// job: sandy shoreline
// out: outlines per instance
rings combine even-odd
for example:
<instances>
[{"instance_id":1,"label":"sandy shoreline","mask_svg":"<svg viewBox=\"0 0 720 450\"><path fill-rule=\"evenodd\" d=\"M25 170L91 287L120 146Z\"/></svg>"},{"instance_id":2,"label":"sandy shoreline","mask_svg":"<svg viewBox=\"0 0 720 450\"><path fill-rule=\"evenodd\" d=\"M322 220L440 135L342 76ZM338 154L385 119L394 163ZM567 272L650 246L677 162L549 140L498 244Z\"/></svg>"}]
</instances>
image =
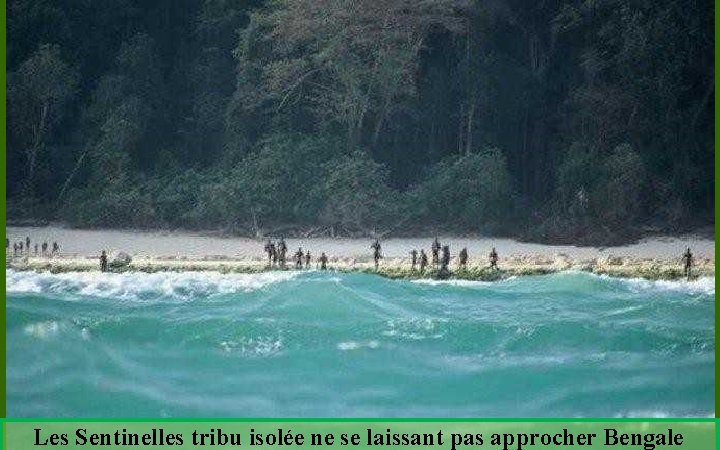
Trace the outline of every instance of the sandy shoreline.
<instances>
[{"instance_id":1,"label":"sandy shoreline","mask_svg":"<svg viewBox=\"0 0 720 450\"><path fill-rule=\"evenodd\" d=\"M601 248L545 245L490 238L441 238L441 243L450 245L453 258L450 266L454 277L473 279L495 279L508 276L552 273L565 270L578 270L607 275L656 279L682 279L681 255L687 245L691 246L695 257L694 275L714 277L714 241L694 236L646 239L636 244L621 247ZM55 227L7 227L7 235L11 242L23 240L29 235L32 248L35 242L56 241L61 245L61 253L53 257L10 257L5 261L10 269L61 272L99 270L98 256L102 248L107 249L111 256L121 251L132 255L132 263L124 269L145 272L174 271L260 272L268 269L261 241L243 238L217 238L188 233L175 233L64 229ZM328 255L330 270L374 272L369 239L287 239L290 257L299 247L312 252L314 268L317 256L324 251ZM410 239L389 239L383 242L383 257L378 274L394 278L432 277L437 275L431 270L423 274L410 270L409 250L425 248L427 252L433 237ZM487 269L487 255L491 247L496 247L500 256L500 272ZM457 271L456 254L463 246L469 250L469 262L467 271Z\"/></svg>"},{"instance_id":2,"label":"sandy shoreline","mask_svg":"<svg viewBox=\"0 0 720 450\"><path fill-rule=\"evenodd\" d=\"M575 270L620 277L673 280L683 278L682 268L678 261L647 258L609 257L586 260L573 259L564 254L551 257L532 255L500 258L499 264L500 270L492 270L485 264L471 262L465 270L458 269L456 257L451 260L451 278L482 280L495 280L514 276L547 274L570 270ZM269 267L263 258L201 257L158 257L136 256L128 266L113 269L117 271L159 272L164 271L208 271L226 273L253 273L281 269ZM410 258L384 258L376 272L371 258L329 257L328 270L375 273L391 278L435 278L439 275L431 267L421 274L418 270L411 270ZM99 271L98 257L60 256L51 257L22 257L8 258L6 267L15 270L49 271L53 273ZM714 261L706 258L697 260L692 274L699 277L714 276ZM293 264L288 264L285 270L296 270ZM314 262L310 268L318 268Z\"/></svg>"}]
</instances>

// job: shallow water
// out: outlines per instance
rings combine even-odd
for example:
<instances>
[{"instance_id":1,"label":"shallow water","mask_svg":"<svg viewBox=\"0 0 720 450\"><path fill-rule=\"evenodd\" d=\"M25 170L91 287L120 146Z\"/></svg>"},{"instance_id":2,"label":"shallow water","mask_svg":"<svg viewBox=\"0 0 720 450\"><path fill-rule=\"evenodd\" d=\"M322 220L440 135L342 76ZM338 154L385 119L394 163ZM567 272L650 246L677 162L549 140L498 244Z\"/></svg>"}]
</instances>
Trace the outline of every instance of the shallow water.
<instances>
[{"instance_id":1,"label":"shallow water","mask_svg":"<svg viewBox=\"0 0 720 450\"><path fill-rule=\"evenodd\" d=\"M365 417L422 416L438 417L495 416L706 416L714 413L714 279L708 278L689 283L616 279L572 272L491 283L468 281L394 281L367 274L276 272L257 274L184 273L128 274L73 273L57 274L7 271L7 407L9 416L175 416Z\"/></svg>"}]
</instances>

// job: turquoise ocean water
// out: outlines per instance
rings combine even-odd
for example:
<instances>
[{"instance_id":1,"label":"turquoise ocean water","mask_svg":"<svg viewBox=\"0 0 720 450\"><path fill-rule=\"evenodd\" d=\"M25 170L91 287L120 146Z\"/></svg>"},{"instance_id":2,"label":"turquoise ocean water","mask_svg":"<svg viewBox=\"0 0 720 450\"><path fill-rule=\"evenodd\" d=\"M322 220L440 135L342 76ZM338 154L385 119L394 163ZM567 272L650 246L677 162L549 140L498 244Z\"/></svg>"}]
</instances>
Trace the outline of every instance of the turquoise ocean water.
<instances>
[{"instance_id":1,"label":"turquoise ocean water","mask_svg":"<svg viewBox=\"0 0 720 450\"><path fill-rule=\"evenodd\" d=\"M529 417L706 416L714 414L714 278L689 283L624 280L571 272L490 283L462 281L434 282L395 281L364 274L274 272L254 275L206 273L114 274L87 273L45 274L7 271L7 408L9 416L130 417L488 417L521 416Z\"/></svg>"}]
</instances>

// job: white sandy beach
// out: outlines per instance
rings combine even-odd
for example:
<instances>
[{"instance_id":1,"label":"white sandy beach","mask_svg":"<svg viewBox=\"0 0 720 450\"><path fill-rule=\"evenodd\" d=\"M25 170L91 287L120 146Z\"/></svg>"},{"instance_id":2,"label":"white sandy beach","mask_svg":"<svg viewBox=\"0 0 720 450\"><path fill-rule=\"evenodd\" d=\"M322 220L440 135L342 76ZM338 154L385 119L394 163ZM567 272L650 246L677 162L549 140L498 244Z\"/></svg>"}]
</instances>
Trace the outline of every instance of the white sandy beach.
<instances>
[{"instance_id":1,"label":"white sandy beach","mask_svg":"<svg viewBox=\"0 0 720 450\"><path fill-rule=\"evenodd\" d=\"M7 236L12 243L30 237L32 244L47 241L50 245L56 240L61 247L61 254L68 256L97 256L103 248L113 253L122 251L134 256L171 257L207 257L218 256L254 260L264 258L263 242L249 238L204 236L198 233L161 231L93 230L72 229L57 227L7 227ZM680 257L687 246L691 247L697 259L715 259L715 240L689 235L683 237L651 238L632 245L602 248L546 245L520 242L509 239L479 238L457 238L438 236L441 243L450 245L453 255L463 247L467 247L471 260L481 255L483 260L491 248L495 246L501 257L534 256L551 257L560 253L578 261L612 256L669 260ZM287 238L287 242L291 255L299 246L315 255L325 252L329 257L365 259L371 257L370 239L333 239L321 238L295 239ZM405 258L412 249L429 248L434 236L382 240L383 254L386 258Z\"/></svg>"},{"instance_id":2,"label":"white sandy beach","mask_svg":"<svg viewBox=\"0 0 720 450\"><path fill-rule=\"evenodd\" d=\"M50 257L25 254L7 258L8 267L13 269L58 272L99 270L99 254L104 248L112 260L120 251L130 254L133 261L124 269L145 272L175 271L259 272L269 269L261 240L213 237L183 232L173 233L168 232L77 230L53 227L39 228L13 228L8 228L9 239L14 243L30 236L32 249L34 242L59 242L61 253ZM653 238L628 246L605 248L554 246L519 242L507 239L479 238L464 239L439 236L441 243L451 245L451 270L458 268L457 254L463 246L469 250L468 272L454 274L472 279L493 279L515 275L528 275L569 270L578 270L623 277L638 277L652 279L677 279L683 277L681 256L688 245L694 252L693 274L706 277L714 275L714 244L712 240L689 236L682 238ZM298 247L312 252L314 264L322 251L328 255L330 269L357 271L375 271L369 239L312 239L288 239L288 268L294 267L292 256ZM377 273L392 277L434 277L433 273L424 274L411 271L409 252L413 249L425 248L428 253L433 237L408 239L390 239L383 241L383 258ZM497 248L502 274L487 272L489 251L493 247Z\"/></svg>"}]
</instances>

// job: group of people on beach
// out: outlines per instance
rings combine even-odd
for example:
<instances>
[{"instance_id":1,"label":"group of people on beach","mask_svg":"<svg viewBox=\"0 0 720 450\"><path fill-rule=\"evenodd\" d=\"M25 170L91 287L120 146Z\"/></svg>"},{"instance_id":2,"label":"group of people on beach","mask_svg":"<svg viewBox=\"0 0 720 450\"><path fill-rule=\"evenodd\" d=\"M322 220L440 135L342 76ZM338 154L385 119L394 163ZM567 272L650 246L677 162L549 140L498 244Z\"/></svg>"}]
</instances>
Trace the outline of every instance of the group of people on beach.
<instances>
[{"instance_id":1,"label":"group of people on beach","mask_svg":"<svg viewBox=\"0 0 720 450\"><path fill-rule=\"evenodd\" d=\"M13 257L22 256L30 256L31 254L34 256L53 256L59 253L61 247L55 242L52 243L52 248L49 252L48 242L46 241L41 244L34 242L34 251L31 251L31 240L28 235L24 241L21 240L13 243ZM6 237L6 255L9 255L10 251L10 239Z\"/></svg>"},{"instance_id":2,"label":"group of people on beach","mask_svg":"<svg viewBox=\"0 0 720 450\"><path fill-rule=\"evenodd\" d=\"M448 273L450 261L450 245L441 245L436 236L431 248L432 264L435 270L441 273ZM414 249L410 251L411 261L411 270L414 271L419 268L420 273L424 273L428 263L428 258L423 248L418 254L418 250ZM468 255L467 247L463 247L458 254L458 270L463 271L467 269ZM489 255L490 269L499 270L498 265L498 255L496 249L493 247ZM377 269L378 263L377 258L375 263ZM440 251L442 251L442 257L440 257Z\"/></svg>"},{"instance_id":3,"label":"group of people on beach","mask_svg":"<svg viewBox=\"0 0 720 450\"><path fill-rule=\"evenodd\" d=\"M287 254L288 248L283 237L276 243L269 239L265 242L264 249L268 259L268 268L287 268ZM430 249L434 269L440 273L449 273L450 258L450 245L441 245L436 237ZM415 248L410 252L411 260L411 271L419 270L420 273L424 273L428 265L428 257L423 248L419 252ZM305 251L300 247L294 255L295 269L311 269L312 256L309 250ZM380 259L382 259L382 246L378 238L369 246L373 251L373 258L375 269L379 270ZM458 255L458 270L466 270L468 261L468 248L463 248ZM498 271L498 255L494 246L489 255L490 268ZM317 265L320 270L327 270L328 257L323 251L318 259Z\"/></svg>"},{"instance_id":4,"label":"group of people on beach","mask_svg":"<svg viewBox=\"0 0 720 450\"><path fill-rule=\"evenodd\" d=\"M53 242L51 249L46 241L41 243L35 242L31 248L32 241L29 236L24 241L13 242L13 256L41 256L53 256L59 253L60 247L57 242ZM287 269L287 256L288 248L283 237L276 243L269 239L265 243L264 250L268 258L268 268ZM442 245L436 237L430 247L431 263L435 271L441 275L449 273L450 258L450 245ZM424 249L411 249L410 254L411 271L419 270L421 274L425 273L429 263L428 256ZM311 269L312 257L310 250L303 251L301 247L294 254L295 269ZM690 247L688 247L682 256L683 273L686 278L691 280L694 260ZM370 247L373 251L374 269L379 270L380 259L382 259L382 247L379 239L375 239ZM458 270L463 271L467 269L469 256L467 248L463 247L458 254ZM489 269L498 270L498 254L494 246L488 255ZM328 256L323 251L315 264L321 270L327 270ZM100 256L100 269L104 272L108 271L108 254L103 250ZM10 239L6 238L6 255L10 254ZM33 247L34 252L30 252Z\"/></svg>"},{"instance_id":5,"label":"group of people on beach","mask_svg":"<svg viewBox=\"0 0 720 450\"><path fill-rule=\"evenodd\" d=\"M276 243L268 239L264 247L264 250L268 257L268 266L271 268L278 267L284 270L287 266L287 253L288 249L283 237ZM295 269L309 269L311 266L312 256L309 250L304 252L300 246L294 255ZM327 270L327 266L328 258L323 251L318 259L317 264L320 270Z\"/></svg>"},{"instance_id":6,"label":"group of people on beach","mask_svg":"<svg viewBox=\"0 0 720 450\"><path fill-rule=\"evenodd\" d=\"M448 245L441 245L436 236L431 246L432 263L436 271L441 274L449 274L450 250ZM419 253L414 249L410 251L411 261L411 270L414 271L419 267L419 273L424 273L428 263L428 257L422 248ZM694 263L694 256L688 246L682 257L684 268L683 272L685 277L690 280L692 276L692 267ZM468 253L466 246L460 250L458 257L458 270L463 271L467 269ZM494 246L489 254L489 269L498 270L498 254ZM372 246L374 253L375 268L377 270L381 256L380 253L380 242L376 239ZM439 254L442 249L442 258Z\"/></svg>"}]
</instances>

